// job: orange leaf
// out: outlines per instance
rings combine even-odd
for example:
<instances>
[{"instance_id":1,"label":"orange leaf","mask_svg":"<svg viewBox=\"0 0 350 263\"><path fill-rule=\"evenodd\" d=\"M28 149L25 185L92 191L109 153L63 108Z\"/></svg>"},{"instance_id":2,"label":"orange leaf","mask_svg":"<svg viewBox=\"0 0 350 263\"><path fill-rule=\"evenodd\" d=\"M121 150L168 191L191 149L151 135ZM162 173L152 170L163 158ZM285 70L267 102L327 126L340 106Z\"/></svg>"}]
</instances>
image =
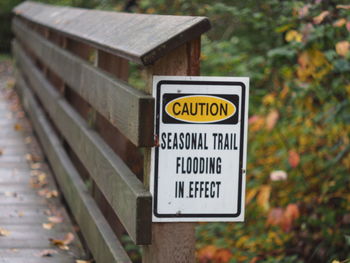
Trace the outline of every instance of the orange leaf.
<instances>
[{"instance_id":1,"label":"orange leaf","mask_svg":"<svg viewBox=\"0 0 350 263\"><path fill-rule=\"evenodd\" d=\"M314 25L315 24L319 24L323 22L321 21L323 21L325 17L326 17L331 13L328 11L324 11L322 12L317 16L313 18Z\"/></svg>"},{"instance_id":2,"label":"orange leaf","mask_svg":"<svg viewBox=\"0 0 350 263\"><path fill-rule=\"evenodd\" d=\"M58 216L50 216L52 217L48 217L48 220L51 222L56 224L61 223L63 222L63 218Z\"/></svg>"},{"instance_id":3,"label":"orange leaf","mask_svg":"<svg viewBox=\"0 0 350 263\"><path fill-rule=\"evenodd\" d=\"M341 9L350 9L350 5L337 5L336 8Z\"/></svg>"},{"instance_id":4,"label":"orange leaf","mask_svg":"<svg viewBox=\"0 0 350 263\"><path fill-rule=\"evenodd\" d=\"M249 128L251 132L259 131L260 130L264 127L265 123L265 119L261 116L257 115L253 115L253 116L249 118L249 123L250 127Z\"/></svg>"},{"instance_id":5,"label":"orange leaf","mask_svg":"<svg viewBox=\"0 0 350 263\"><path fill-rule=\"evenodd\" d=\"M263 208L264 211L268 211L269 207L269 200L271 191L271 187L267 185L262 185L264 186L261 186L259 193L257 197L257 202L259 206Z\"/></svg>"},{"instance_id":6,"label":"orange leaf","mask_svg":"<svg viewBox=\"0 0 350 263\"><path fill-rule=\"evenodd\" d=\"M214 256L213 261L217 263L225 263L229 262L233 255L232 254L229 250L225 249L221 249L217 251Z\"/></svg>"},{"instance_id":7,"label":"orange leaf","mask_svg":"<svg viewBox=\"0 0 350 263\"><path fill-rule=\"evenodd\" d=\"M285 216L291 218L293 220L295 220L300 217L300 214L298 206L295 204L289 204L286 209L285 212Z\"/></svg>"},{"instance_id":8,"label":"orange leaf","mask_svg":"<svg viewBox=\"0 0 350 263\"><path fill-rule=\"evenodd\" d=\"M17 123L17 124L14 125L14 130L17 131L21 131L23 129L21 125Z\"/></svg>"},{"instance_id":9,"label":"orange leaf","mask_svg":"<svg viewBox=\"0 0 350 263\"><path fill-rule=\"evenodd\" d=\"M63 250L69 250L69 247L68 246L64 244L63 240L57 239L55 239L49 238L49 240L51 243L52 244L58 247Z\"/></svg>"},{"instance_id":10,"label":"orange leaf","mask_svg":"<svg viewBox=\"0 0 350 263\"><path fill-rule=\"evenodd\" d=\"M300 161L300 157L298 153L294 150L290 150L289 153L289 155L288 159L289 163L293 169L294 168L297 167Z\"/></svg>"},{"instance_id":11,"label":"orange leaf","mask_svg":"<svg viewBox=\"0 0 350 263\"><path fill-rule=\"evenodd\" d=\"M44 229L50 230L54 227L54 223L43 223L42 226Z\"/></svg>"},{"instance_id":12,"label":"orange leaf","mask_svg":"<svg viewBox=\"0 0 350 263\"><path fill-rule=\"evenodd\" d=\"M341 41L336 44L336 51L338 55L339 53L339 55L344 57L348 54L350 47L350 42L346 41Z\"/></svg>"},{"instance_id":13,"label":"orange leaf","mask_svg":"<svg viewBox=\"0 0 350 263\"><path fill-rule=\"evenodd\" d=\"M344 18L340 18L342 19L339 19L335 22L333 24L334 27L341 27L347 23L347 20Z\"/></svg>"},{"instance_id":14,"label":"orange leaf","mask_svg":"<svg viewBox=\"0 0 350 263\"><path fill-rule=\"evenodd\" d=\"M74 239L75 238L73 233L69 232L70 233L67 233L63 241L64 244L67 245L71 243Z\"/></svg>"},{"instance_id":15,"label":"orange leaf","mask_svg":"<svg viewBox=\"0 0 350 263\"><path fill-rule=\"evenodd\" d=\"M5 229L0 227L0 236L6 236L10 235L10 231L9 231Z\"/></svg>"},{"instance_id":16,"label":"orange leaf","mask_svg":"<svg viewBox=\"0 0 350 263\"><path fill-rule=\"evenodd\" d=\"M267 225L273 225L271 226L279 225L281 224L283 217L283 209L281 208L275 208L271 209L268 215L267 221Z\"/></svg>"},{"instance_id":17,"label":"orange leaf","mask_svg":"<svg viewBox=\"0 0 350 263\"><path fill-rule=\"evenodd\" d=\"M204 247L199 250L197 255L199 263L206 263L211 262L211 261L214 257L215 254L218 249L218 248L212 245L209 245Z\"/></svg>"},{"instance_id":18,"label":"orange leaf","mask_svg":"<svg viewBox=\"0 0 350 263\"><path fill-rule=\"evenodd\" d=\"M266 126L267 130L272 130L276 124L279 117L279 114L277 110L273 110L267 115L266 120Z\"/></svg>"},{"instance_id":19,"label":"orange leaf","mask_svg":"<svg viewBox=\"0 0 350 263\"><path fill-rule=\"evenodd\" d=\"M58 239L54 239L50 238L49 241L54 245L58 247L63 250L69 250L68 244L69 245L74 239L74 235L70 232L66 234L64 239L62 240Z\"/></svg>"}]
</instances>

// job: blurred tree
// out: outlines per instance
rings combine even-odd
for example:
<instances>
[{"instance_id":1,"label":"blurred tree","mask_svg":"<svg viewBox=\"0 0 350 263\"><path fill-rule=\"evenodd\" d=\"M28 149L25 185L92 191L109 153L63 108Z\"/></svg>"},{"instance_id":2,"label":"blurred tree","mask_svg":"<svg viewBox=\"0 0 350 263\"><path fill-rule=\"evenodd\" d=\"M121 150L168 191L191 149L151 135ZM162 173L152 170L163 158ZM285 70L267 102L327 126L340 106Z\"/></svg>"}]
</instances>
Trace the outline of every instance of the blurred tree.
<instances>
[{"instance_id":1,"label":"blurred tree","mask_svg":"<svg viewBox=\"0 0 350 263\"><path fill-rule=\"evenodd\" d=\"M11 28L11 19L12 17L11 12L12 8L24 0L1 0L0 3L0 52L4 52L6 53L10 51L10 45L12 37Z\"/></svg>"}]
</instances>

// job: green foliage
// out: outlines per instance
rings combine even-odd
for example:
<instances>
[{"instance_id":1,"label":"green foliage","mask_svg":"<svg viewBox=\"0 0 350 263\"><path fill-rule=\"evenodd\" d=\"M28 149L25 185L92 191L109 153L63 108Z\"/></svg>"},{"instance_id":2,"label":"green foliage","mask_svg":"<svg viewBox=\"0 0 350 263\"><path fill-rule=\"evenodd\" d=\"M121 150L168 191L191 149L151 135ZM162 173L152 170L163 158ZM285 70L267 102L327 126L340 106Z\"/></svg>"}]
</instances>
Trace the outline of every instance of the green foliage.
<instances>
[{"instance_id":1,"label":"green foliage","mask_svg":"<svg viewBox=\"0 0 350 263\"><path fill-rule=\"evenodd\" d=\"M248 0L244 1L228 0L217 2L202 0L187 1L179 0L140 0L140 8L147 13L154 13L208 16L213 24L213 30L202 38L202 75L229 76L247 76L251 77L250 110L246 220L245 224L200 224L197 229L199 262L328 262L350 258L349 236L350 232L350 137L350 73L350 53L349 48L350 15L349 6L341 7L348 1L280 1L276 0L260 1ZM277 174L284 176L279 180Z\"/></svg>"},{"instance_id":2,"label":"green foliage","mask_svg":"<svg viewBox=\"0 0 350 263\"><path fill-rule=\"evenodd\" d=\"M202 37L202 75L215 76L247 76L251 78L247 190L246 197L246 221L242 223L220 223L200 224L197 228L197 258L199 262L284 262L331 262L335 260L343 261L350 258L350 81L350 11L347 0L332 0L286 1L276 0L256 1L222 0L218 2L206 0L139 0L136 12L181 15L192 15L209 16L213 26L212 31ZM47 2L58 4L119 10L123 10L126 3L114 0L52 0ZM1 10L10 10L9 6L16 1L5 0L0 3ZM123 241L137 258L138 250L127 239ZM136 75L137 65L132 65L132 76ZM133 78L133 84L140 85L137 77Z\"/></svg>"},{"instance_id":3,"label":"green foliage","mask_svg":"<svg viewBox=\"0 0 350 263\"><path fill-rule=\"evenodd\" d=\"M10 46L10 42L12 38L11 27L11 12L12 8L21 2L23 2L20 0L1 0L0 3L0 52L9 52Z\"/></svg>"}]
</instances>

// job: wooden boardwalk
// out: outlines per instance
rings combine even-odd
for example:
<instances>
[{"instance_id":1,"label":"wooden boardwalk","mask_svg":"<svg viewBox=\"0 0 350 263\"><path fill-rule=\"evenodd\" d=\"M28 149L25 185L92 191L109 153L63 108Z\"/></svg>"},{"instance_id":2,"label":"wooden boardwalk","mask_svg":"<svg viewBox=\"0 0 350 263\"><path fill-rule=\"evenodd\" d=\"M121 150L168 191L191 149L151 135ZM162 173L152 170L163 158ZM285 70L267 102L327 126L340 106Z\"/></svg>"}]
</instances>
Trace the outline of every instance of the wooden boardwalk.
<instances>
[{"instance_id":1,"label":"wooden boardwalk","mask_svg":"<svg viewBox=\"0 0 350 263\"><path fill-rule=\"evenodd\" d=\"M8 74L2 74L0 66L0 263L11 262L25 263L60 262L79 262L85 258L81 244L69 217L63 205L49 168L45 162L40 148L22 111L15 95L8 87L12 77Z\"/></svg>"}]
</instances>

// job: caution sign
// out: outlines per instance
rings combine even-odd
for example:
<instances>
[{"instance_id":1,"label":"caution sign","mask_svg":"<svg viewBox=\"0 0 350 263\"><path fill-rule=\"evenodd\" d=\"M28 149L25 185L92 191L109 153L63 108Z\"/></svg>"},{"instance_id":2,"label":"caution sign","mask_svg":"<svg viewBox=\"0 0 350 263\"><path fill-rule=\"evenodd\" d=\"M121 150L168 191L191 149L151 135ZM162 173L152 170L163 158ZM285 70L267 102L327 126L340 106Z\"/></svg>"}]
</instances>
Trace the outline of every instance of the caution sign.
<instances>
[{"instance_id":1,"label":"caution sign","mask_svg":"<svg viewBox=\"0 0 350 263\"><path fill-rule=\"evenodd\" d=\"M155 133L157 145L152 149L151 176L150 184L153 195L153 222L182 222L217 221L244 221L244 206L246 155L248 99L249 78L217 77L193 77L155 76L153 82L153 93L156 98L155 117Z\"/></svg>"}]
</instances>

